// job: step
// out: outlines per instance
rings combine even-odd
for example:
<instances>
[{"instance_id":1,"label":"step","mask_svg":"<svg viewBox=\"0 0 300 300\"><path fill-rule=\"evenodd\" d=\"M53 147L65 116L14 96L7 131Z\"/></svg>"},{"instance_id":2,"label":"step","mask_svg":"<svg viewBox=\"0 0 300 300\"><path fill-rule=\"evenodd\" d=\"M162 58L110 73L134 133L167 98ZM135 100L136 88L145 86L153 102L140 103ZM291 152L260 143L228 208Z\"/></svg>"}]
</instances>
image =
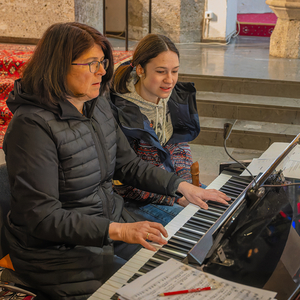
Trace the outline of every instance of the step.
<instances>
[{"instance_id":1,"label":"step","mask_svg":"<svg viewBox=\"0 0 300 300\"><path fill-rule=\"evenodd\" d=\"M225 93L198 91L196 95L199 116L207 117L222 118L257 121L300 125L300 98L273 97L269 96L249 95L241 94Z\"/></svg>"},{"instance_id":2,"label":"step","mask_svg":"<svg viewBox=\"0 0 300 300\"><path fill-rule=\"evenodd\" d=\"M188 82L193 82L197 90L198 91L239 94L252 95L266 96L275 97L281 97L294 98L298 99L300 94L300 86L299 82L295 81L274 80L268 79L244 78L238 77L222 76L206 75L184 74L179 74L179 81Z\"/></svg>"},{"instance_id":3,"label":"step","mask_svg":"<svg viewBox=\"0 0 300 300\"><path fill-rule=\"evenodd\" d=\"M300 125L281 124L277 123L237 120L227 141L227 147L250 149L264 151L274 142L291 142L296 135L300 133ZM199 117L201 130L199 135L191 144L195 144L217 146L223 146L224 140L223 135L225 123L234 123L235 119Z\"/></svg>"}]
</instances>

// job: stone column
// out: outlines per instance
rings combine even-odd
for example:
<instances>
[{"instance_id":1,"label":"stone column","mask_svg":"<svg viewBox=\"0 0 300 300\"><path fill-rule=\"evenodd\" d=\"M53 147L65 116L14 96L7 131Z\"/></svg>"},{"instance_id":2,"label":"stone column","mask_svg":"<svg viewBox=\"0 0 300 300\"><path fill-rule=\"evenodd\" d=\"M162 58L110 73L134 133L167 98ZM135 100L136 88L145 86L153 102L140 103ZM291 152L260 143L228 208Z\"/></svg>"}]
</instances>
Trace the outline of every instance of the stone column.
<instances>
[{"instance_id":1,"label":"stone column","mask_svg":"<svg viewBox=\"0 0 300 300\"><path fill-rule=\"evenodd\" d=\"M74 21L74 3L70 0L24 0L20 1L8 0L0 1L0 11L1 15L0 22L0 41L3 42L32 43L37 43L46 29L54 23L63 22Z\"/></svg>"},{"instance_id":2,"label":"stone column","mask_svg":"<svg viewBox=\"0 0 300 300\"><path fill-rule=\"evenodd\" d=\"M84 0L86 1L78 0L74 0L75 12L75 20L78 22L86 24L95 28L102 33L103 33L103 1L101 0Z\"/></svg>"},{"instance_id":3,"label":"stone column","mask_svg":"<svg viewBox=\"0 0 300 300\"><path fill-rule=\"evenodd\" d=\"M152 7L151 32L165 35L169 37L173 42L178 43L200 42L202 37L202 29L204 10L204 6L205 0L167 0L163 1L159 0L152 0ZM132 39L139 40L148 33L149 15L149 0L129 0L129 38Z\"/></svg>"},{"instance_id":4,"label":"stone column","mask_svg":"<svg viewBox=\"0 0 300 300\"><path fill-rule=\"evenodd\" d=\"M267 0L266 2L274 12L278 18L276 25L271 36L270 43L270 48L269 52L272 56L288 58L300 58L300 0Z\"/></svg>"}]
</instances>

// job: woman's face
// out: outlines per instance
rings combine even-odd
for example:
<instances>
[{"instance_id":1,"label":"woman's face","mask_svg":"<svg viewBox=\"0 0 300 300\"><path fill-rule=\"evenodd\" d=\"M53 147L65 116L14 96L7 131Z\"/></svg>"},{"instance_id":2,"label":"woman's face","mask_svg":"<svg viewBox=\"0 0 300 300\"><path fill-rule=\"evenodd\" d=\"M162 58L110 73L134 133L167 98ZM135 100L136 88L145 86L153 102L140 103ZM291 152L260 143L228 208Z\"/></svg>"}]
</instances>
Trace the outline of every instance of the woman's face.
<instances>
[{"instance_id":1,"label":"woman's face","mask_svg":"<svg viewBox=\"0 0 300 300\"><path fill-rule=\"evenodd\" d=\"M138 75L142 75L139 80L137 84L136 89L142 98L150 102L158 103L159 99L168 97L178 80L179 60L178 55L174 52L170 51L166 51L161 53L156 57L150 60L145 67L145 70L139 65L136 70Z\"/></svg>"},{"instance_id":2,"label":"woman's face","mask_svg":"<svg viewBox=\"0 0 300 300\"><path fill-rule=\"evenodd\" d=\"M73 95L83 94L83 96L78 98L74 97L67 98L81 113L83 106L84 102L95 98L99 95L102 78L106 73L101 63L99 70L95 73L91 73L89 69L89 65L72 65L69 72L67 76L67 85L70 90L75 94ZM101 62L104 58L104 54L101 47L96 44L84 53L77 59L73 63L83 64L88 63L95 61Z\"/></svg>"}]
</instances>

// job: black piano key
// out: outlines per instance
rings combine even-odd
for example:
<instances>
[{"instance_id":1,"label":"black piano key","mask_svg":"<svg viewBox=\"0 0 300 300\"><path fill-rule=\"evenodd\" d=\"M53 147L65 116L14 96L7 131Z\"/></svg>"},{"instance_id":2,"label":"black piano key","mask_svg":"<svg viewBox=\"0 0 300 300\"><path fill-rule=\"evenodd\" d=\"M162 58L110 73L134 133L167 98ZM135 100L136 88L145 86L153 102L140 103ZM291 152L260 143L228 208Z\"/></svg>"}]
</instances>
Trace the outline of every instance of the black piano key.
<instances>
[{"instance_id":1,"label":"black piano key","mask_svg":"<svg viewBox=\"0 0 300 300\"><path fill-rule=\"evenodd\" d=\"M145 265L142 266L138 271L145 274L146 273L154 269L153 267L145 264Z\"/></svg>"},{"instance_id":2,"label":"black piano key","mask_svg":"<svg viewBox=\"0 0 300 300\"><path fill-rule=\"evenodd\" d=\"M219 190L224 193L229 197L233 199L237 198L238 197L240 193L236 193L236 192L230 190L230 188L223 187Z\"/></svg>"},{"instance_id":3,"label":"black piano key","mask_svg":"<svg viewBox=\"0 0 300 300\"><path fill-rule=\"evenodd\" d=\"M220 191L224 193L228 196L232 198L236 198L240 193L232 190L233 189L227 188L225 186L223 187L218 191Z\"/></svg>"},{"instance_id":4,"label":"black piano key","mask_svg":"<svg viewBox=\"0 0 300 300\"><path fill-rule=\"evenodd\" d=\"M218 218L223 214L223 210L222 212L217 212L216 210L212 209L210 209L210 207L206 210L201 210L197 211L200 213L205 213L212 217Z\"/></svg>"},{"instance_id":5,"label":"black piano key","mask_svg":"<svg viewBox=\"0 0 300 300\"><path fill-rule=\"evenodd\" d=\"M220 209L222 209L224 212L228 207L229 205L222 204L217 202L209 201L207 203L210 207L214 207ZM232 202L233 201L229 201L228 204L231 204Z\"/></svg>"},{"instance_id":6,"label":"black piano key","mask_svg":"<svg viewBox=\"0 0 300 300\"><path fill-rule=\"evenodd\" d=\"M199 216L195 215L185 224L188 224L192 226L196 226L197 231L204 230L206 231L208 229L219 219L217 218L212 221L213 220L208 220L203 216Z\"/></svg>"},{"instance_id":7,"label":"black piano key","mask_svg":"<svg viewBox=\"0 0 300 300\"><path fill-rule=\"evenodd\" d=\"M161 264L162 263L159 263L156 261L149 259L146 264L147 265L151 266L155 268Z\"/></svg>"},{"instance_id":8,"label":"black piano key","mask_svg":"<svg viewBox=\"0 0 300 300\"><path fill-rule=\"evenodd\" d=\"M179 245L174 244L170 243L167 243L169 244L163 246L164 251L165 249L172 252L172 253L187 254L187 252L191 249L188 249Z\"/></svg>"},{"instance_id":9,"label":"black piano key","mask_svg":"<svg viewBox=\"0 0 300 300\"><path fill-rule=\"evenodd\" d=\"M136 273L126 282L129 283L133 281L143 275L139 274Z\"/></svg>"},{"instance_id":10,"label":"black piano key","mask_svg":"<svg viewBox=\"0 0 300 300\"><path fill-rule=\"evenodd\" d=\"M144 273L148 273L146 272L150 271L160 265L161 264L156 262L156 261L149 259L139 270L139 272Z\"/></svg>"},{"instance_id":11,"label":"black piano key","mask_svg":"<svg viewBox=\"0 0 300 300\"><path fill-rule=\"evenodd\" d=\"M161 251L167 253L171 255L174 255L178 259L182 259L186 257L187 253L186 251L182 251L178 249L175 249L167 245L163 246L159 251Z\"/></svg>"},{"instance_id":12,"label":"black piano key","mask_svg":"<svg viewBox=\"0 0 300 300\"><path fill-rule=\"evenodd\" d=\"M191 247L196 244L198 240L192 240L185 237L175 235L171 238L173 239L177 239L177 240L185 243L191 245Z\"/></svg>"},{"instance_id":13,"label":"black piano key","mask_svg":"<svg viewBox=\"0 0 300 300\"><path fill-rule=\"evenodd\" d=\"M128 283L132 281L133 281L141 276L143 275L141 275L136 273L129 279Z\"/></svg>"},{"instance_id":14,"label":"black piano key","mask_svg":"<svg viewBox=\"0 0 300 300\"><path fill-rule=\"evenodd\" d=\"M182 246L187 248L190 249L192 248L195 243L190 241L184 240L183 240L179 238L174 235L168 242L171 243L169 242L175 243L179 245L183 245Z\"/></svg>"},{"instance_id":15,"label":"black piano key","mask_svg":"<svg viewBox=\"0 0 300 300\"><path fill-rule=\"evenodd\" d=\"M199 231L195 229L190 225L187 223L185 223L181 229L181 232L184 233L192 235L199 239L204 235L207 230L205 232L203 231Z\"/></svg>"},{"instance_id":16,"label":"black piano key","mask_svg":"<svg viewBox=\"0 0 300 300\"><path fill-rule=\"evenodd\" d=\"M212 219L217 219L223 214L217 213L214 211L208 209L206 210L198 210L195 215L197 214L202 215L204 215Z\"/></svg>"},{"instance_id":17,"label":"black piano key","mask_svg":"<svg viewBox=\"0 0 300 300\"><path fill-rule=\"evenodd\" d=\"M153 264L157 264L158 267L160 265L164 262L159 261L161 262L159 262L156 260L152 258L151 259L150 258L148 262Z\"/></svg>"},{"instance_id":18,"label":"black piano key","mask_svg":"<svg viewBox=\"0 0 300 300\"><path fill-rule=\"evenodd\" d=\"M192 248L190 247L189 247L185 244L175 240L169 240L167 245L176 249L178 249L182 251L187 252Z\"/></svg>"},{"instance_id":19,"label":"black piano key","mask_svg":"<svg viewBox=\"0 0 300 300\"><path fill-rule=\"evenodd\" d=\"M229 182L228 182L221 188L225 188L228 189L233 192L240 194L247 186L248 185L240 186L242 185L238 186L236 184Z\"/></svg>"},{"instance_id":20,"label":"black piano key","mask_svg":"<svg viewBox=\"0 0 300 300\"><path fill-rule=\"evenodd\" d=\"M192 225L196 226L197 231L201 232L200 233L204 231L205 233L211 226L212 225L204 221L204 220L200 218L193 216L184 224L188 224L192 226Z\"/></svg>"},{"instance_id":21,"label":"black piano key","mask_svg":"<svg viewBox=\"0 0 300 300\"><path fill-rule=\"evenodd\" d=\"M243 179L243 177L238 177L234 176L226 182L225 185L228 183L229 184L234 184L232 185L237 186L243 188L243 187L245 188L249 185L251 181L247 180L248 179Z\"/></svg>"},{"instance_id":22,"label":"black piano key","mask_svg":"<svg viewBox=\"0 0 300 300\"><path fill-rule=\"evenodd\" d=\"M169 256L164 253L162 253L158 251L158 252L153 255L153 258L159 259L165 261L169 260L170 258Z\"/></svg>"},{"instance_id":23,"label":"black piano key","mask_svg":"<svg viewBox=\"0 0 300 300\"><path fill-rule=\"evenodd\" d=\"M196 234L201 237L210 227L206 228L204 227L200 228L202 227L198 225L198 226L194 224L190 221L186 222L182 228L182 230L185 230L190 232L194 234Z\"/></svg>"},{"instance_id":24,"label":"black piano key","mask_svg":"<svg viewBox=\"0 0 300 300\"><path fill-rule=\"evenodd\" d=\"M157 254L161 256L163 256L168 259L165 260L167 260L171 258L175 259L176 260L180 260L181 262L182 258L177 256L178 255L174 255L171 253L162 251L162 247L161 249L157 251Z\"/></svg>"},{"instance_id":25,"label":"black piano key","mask_svg":"<svg viewBox=\"0 0 300 300\"><path fill-rule=\"evenodd\" d=\"M197 212L193 217L194 219L201 220L201 222L203 221L211 225L214 224L219 217L212 217L202 212Z\"/></svg>"},{"instance_id":26,"label":"black piano key","mask_svg":"<svg viewBox=\"0 0 300 300\"><path fill-rule=\"evenodd\" d=\"M175 235L178 236L180 236L188 238L192 240L198 241L205 233L206 231L202 234L197 234L188 230L183 227L178 231L177 231Z\"/></svg>"},{"instance_id":27,"label":"black piano key","mask_svg":"<svg viewBox=\"0 0 300 300\"><path fill-rule=\"evenodd\" d=\"M173 236L184 241L187 240L191 243L197 243L199 241L199 237L189 236L191 235L186 234L186 232L184 233L180 232L178 232Z\"/></svg>"},{"instance_id":28,"label":"black piano key","mask_svg":"<svg viewBox=\"0 0 300 300\"><path fill-rule=\"evenodd\" d=\"M224 212L225 211L221 208L212 206L211 204L210 206L211 201L209 204L208 212L209 211L214 212L214 213L222 215Z\"/></svg>"}]
</instances>

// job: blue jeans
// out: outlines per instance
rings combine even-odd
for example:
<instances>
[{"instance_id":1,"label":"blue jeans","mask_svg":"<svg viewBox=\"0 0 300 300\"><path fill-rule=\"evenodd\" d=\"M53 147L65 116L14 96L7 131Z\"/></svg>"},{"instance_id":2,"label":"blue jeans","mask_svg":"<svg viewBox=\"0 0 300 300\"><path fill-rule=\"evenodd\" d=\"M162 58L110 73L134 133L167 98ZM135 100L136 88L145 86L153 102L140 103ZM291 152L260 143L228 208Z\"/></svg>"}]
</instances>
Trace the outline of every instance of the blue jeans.
<instances>
[{"instance_id":1,"label":"blue jeans","mask_svg":"<svg viewBox=\"0 0 300 300\"><path fill-rule=\"evenodd\" d=\"M148 204L144 206L132 207L126 207L126 209L133 213L137 215L143 219L153 222L157 222L162 224L164 226L168 224L184 207L183 207L176 203L175 202L173 206L163 205L152 204Z\"/></svg>"},{"instance_id":2,"label":"blue jeans","mask_svg":"<svg viewBox=\"0 0 300 300\"><path fill-rule=\"evenodd\" d=\"M184 209L185 208L176 203L175 202L173 206L163 205L159 205L151 203L143 206L132 206L126 207L126 209L140 217L149 221L161 223L164 226L168 224L176 215ZM201 188L206 188L207 186L203 184L202 184Z\"/></svg>"}]
</instances>

